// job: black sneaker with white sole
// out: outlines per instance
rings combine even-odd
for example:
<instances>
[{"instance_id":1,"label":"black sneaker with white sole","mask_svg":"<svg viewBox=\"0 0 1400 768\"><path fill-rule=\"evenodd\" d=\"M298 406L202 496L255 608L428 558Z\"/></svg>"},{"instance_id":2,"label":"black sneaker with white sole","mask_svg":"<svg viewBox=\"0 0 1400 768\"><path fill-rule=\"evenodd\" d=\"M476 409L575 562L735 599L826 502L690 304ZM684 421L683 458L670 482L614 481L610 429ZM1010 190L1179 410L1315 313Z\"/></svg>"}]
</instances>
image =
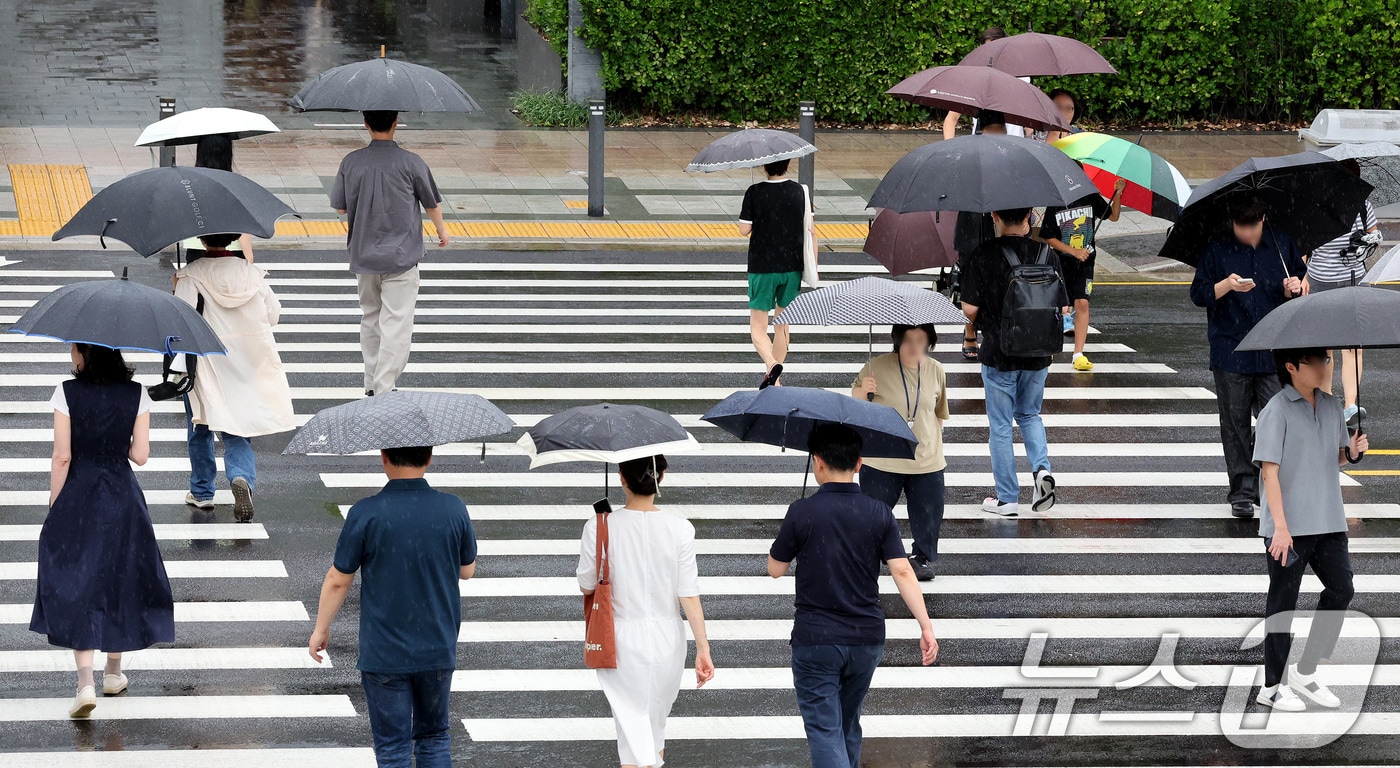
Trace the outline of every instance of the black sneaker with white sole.
<instances>
[{"instance_id":1,"label":"black sneaker with white sole","mask_svg":"<svg viewBox=\"0 0 1400 768\"><path fill-rule=\"evenodd\" d=\"M1039 512L1047 511L1054 506L1056 500L1054 476L1047 470L1043 469L1034 472L1032 511Z\"/></svg>"},{"instance_id":2,"label":"black sneaker with white sole","mask_svg":"<svg viewBox=\"0 0 1400 768\"><path fill-rule=\"evenodd\" d=\"M935 577L935 573L930 561L918 556L911 555L908 559L911 566L918 581L932 581Z\"/></svg>"},{"instance_id":3,"label":"black sneaker with white sole","mask_svg":"<svg viewBox=\"0 0 1400 768\"><path fill-rule=\"evenodd\" d=\"M242 523L250 522L254 515L251 487L245 478L240 477L234 479L231 484L234 501L233 513L236 520Z\"/></svg>"}]
</instances>

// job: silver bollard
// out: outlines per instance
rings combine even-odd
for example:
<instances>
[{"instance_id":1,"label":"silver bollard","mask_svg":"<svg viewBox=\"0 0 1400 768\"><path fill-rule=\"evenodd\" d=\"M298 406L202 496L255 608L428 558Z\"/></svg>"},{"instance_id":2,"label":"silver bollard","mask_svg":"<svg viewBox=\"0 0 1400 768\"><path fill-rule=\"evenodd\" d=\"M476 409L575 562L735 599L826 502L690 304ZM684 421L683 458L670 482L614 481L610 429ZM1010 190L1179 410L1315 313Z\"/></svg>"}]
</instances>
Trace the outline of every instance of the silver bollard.
<instances>
[{"instance_id":1,"label":"silver bollard","mask_svg":"<svg viewBox=\"0 0 1400 768\"><path fill-rule=\"evenodd\" d=\"M604 195L604 153L605 101L589 100L588 150L588 217L603 217L605 212Z\"/></svg>"}]
</instances>

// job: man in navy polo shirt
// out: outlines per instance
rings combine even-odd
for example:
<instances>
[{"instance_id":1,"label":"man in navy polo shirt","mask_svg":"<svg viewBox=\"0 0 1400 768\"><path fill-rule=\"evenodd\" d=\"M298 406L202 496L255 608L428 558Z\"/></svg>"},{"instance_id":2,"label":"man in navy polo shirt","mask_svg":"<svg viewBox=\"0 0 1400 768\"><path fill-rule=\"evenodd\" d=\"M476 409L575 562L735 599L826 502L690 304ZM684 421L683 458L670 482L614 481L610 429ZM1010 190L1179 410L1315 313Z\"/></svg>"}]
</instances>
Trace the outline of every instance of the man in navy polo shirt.
<instances>
[{"instance_id":1,"label":"man in navy polo shirt","mask_svg":"<svg viewBox=\"0 0 1400 768\"><path fill-rule=\"evenodd\" d=\"M418 768L439 768L452 765L448 701L461 619L460 580L473 577L477 546L467 510L460 498L431 489L423 477L433 455L431 446L381 450L382 465L389 481L380 493L357 502L349 511L337 545L334 560L322 588L316 626L309 643L310 655L319 662L329 640L331 622L343 603L356 571L363 569L359 639L359 662L378 766L408 768L416 756Z\"/></svg>"},{"instance_id":2,"label":"man in navy polo shirt","mask_svg":"<svg viewBox=\"0 0 1400 768\"><path fill-rule=\"evenodd\" d=\"M816 494L791 504L769 553L768 572L774 578L785 576L795 558L802 558L796 576L795 620L791 640L794 684L807 735L813 768L859 768L861 747L860 711L876 667L883 657L886 618L879 604L881 563L887 564L900 594L921 628L922 664L934 663L937 645L919 584L905 552L899 528L889 506L862 493L853 476L860 466L861 436L848 426L822 423L811 430L808 444L820 488Z\"/></svg>"}]
</instances>

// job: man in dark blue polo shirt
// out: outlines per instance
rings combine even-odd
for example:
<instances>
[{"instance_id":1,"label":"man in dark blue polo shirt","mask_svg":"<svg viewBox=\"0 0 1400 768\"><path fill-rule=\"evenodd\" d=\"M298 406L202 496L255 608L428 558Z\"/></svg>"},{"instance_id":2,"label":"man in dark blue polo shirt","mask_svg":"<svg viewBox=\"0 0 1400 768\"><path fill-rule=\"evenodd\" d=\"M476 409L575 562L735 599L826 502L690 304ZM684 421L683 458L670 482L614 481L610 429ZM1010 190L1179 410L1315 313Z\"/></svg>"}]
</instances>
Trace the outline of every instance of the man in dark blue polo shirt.
<instances>
[{"instance_id":1,"label":"man in dark blue polo shirt","mask_svg":"<svg viewBox=\"0 0 1400 768\"><path fill-rule=\"evenodd\" d=\"M821 424L812 429L808 444L820 488L815 495L791 504L769 553L768 572L774 578L784 577L794 559L802 558L796 576L795 620L791 639L793 676L799 707L804 721L813 768L859 768L861 747L860 711L874 672L883 656L886 618L879 604L879 569L886 562L901 596L921 628L922 664L932 664L938 649L921 590L905 552L899 529L889 506L862 493L853 476L860 466L861 437L853 429L839 424Z\"/></svg>"},{"instance_id":2,"label":"man in dark blue polo shirt","mask_svg":"<svg viewBox=\"0 0 1400 768\"><path fill-rule=\"evenodd\" d=\"M1207 310L1210 367L1214 375L1224 455L1229 479L1228 500L1233 516L1250 519L1259 500L1259 472L1253 461L1252 419L1281 388L1270 352L1235 352L1235 348L1265 315L1302 291L1301 277L1307 272L1301 256L1288 234L1266 221L1266 205L1257 198L1247 198L1231 208L1232 232L1213 239L1201 254L1190 292L1193 303Z\"/></svg>"},{"instance_id":3,"label":"man in dark blue polo shirt","mask_svg":"<svg viewBox=\"0 0 1400 768\"><path fill-rule=\"evenodd\" d=\"M358 570L363 569L360 612L359 662L378 766L409 766L416 755L418 768L451 767L448 701L461 619L460 579L470 579L475 570L476 542L466 507L459 497L431 489L423 476L433 456L431 447L385 449L381 452L383 468L390 480L382 491L355 504L348 513L321 594L316 627L308 646L316 661L329 642L330 627Z\"/></svg>"}]
</instances>

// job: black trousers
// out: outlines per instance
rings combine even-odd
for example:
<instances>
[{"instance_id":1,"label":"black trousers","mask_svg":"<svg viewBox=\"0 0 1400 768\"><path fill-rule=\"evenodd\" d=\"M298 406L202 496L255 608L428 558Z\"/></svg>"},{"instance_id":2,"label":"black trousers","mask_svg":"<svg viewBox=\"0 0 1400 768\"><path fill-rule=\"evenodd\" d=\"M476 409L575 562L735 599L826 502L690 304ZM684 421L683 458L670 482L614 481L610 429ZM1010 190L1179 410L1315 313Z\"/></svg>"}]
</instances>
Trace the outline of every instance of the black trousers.
<instances>
[{"instance_id":1,"label":"black trousers","mask_svg":"<svg viewBox=\"0 0 1400 768\"><path fill-rule=\"evenodd\" d=\"M1310 566L1323 585L1301 662L1305 668L1331 656L1338 639L1344 616L1354 594L1352 568L1350 563L1347 534L1343 532L1293 537L1293 547L1299 558L1292 567L1285 568L1278 560L1266 554L1270 579L1266 605L1266 636L1264 642L1265 668L1265 685L1277 685L1285 672L1292 643L1292 635L1282 616L1277 627L1268 621L1268 617L1296 610L1300 587L1306 568Z\"/></svg>"},{"instance_id":2,"label":"black trousers","mask_svg":"<svg viewBox=\"0 0 1400 768\"><path fill-rule=\"evenodd\" d=\"M1259 504L1259 470L1253 463L1254 440L1251 419L1257 416L1270 399L1282 389L1276 374L1241 374L1215 369L1214 373L1224 457L1229 478L1229 490L1227 501L1232 504L1245 502Z\"/></svg>"}]
</instances>

